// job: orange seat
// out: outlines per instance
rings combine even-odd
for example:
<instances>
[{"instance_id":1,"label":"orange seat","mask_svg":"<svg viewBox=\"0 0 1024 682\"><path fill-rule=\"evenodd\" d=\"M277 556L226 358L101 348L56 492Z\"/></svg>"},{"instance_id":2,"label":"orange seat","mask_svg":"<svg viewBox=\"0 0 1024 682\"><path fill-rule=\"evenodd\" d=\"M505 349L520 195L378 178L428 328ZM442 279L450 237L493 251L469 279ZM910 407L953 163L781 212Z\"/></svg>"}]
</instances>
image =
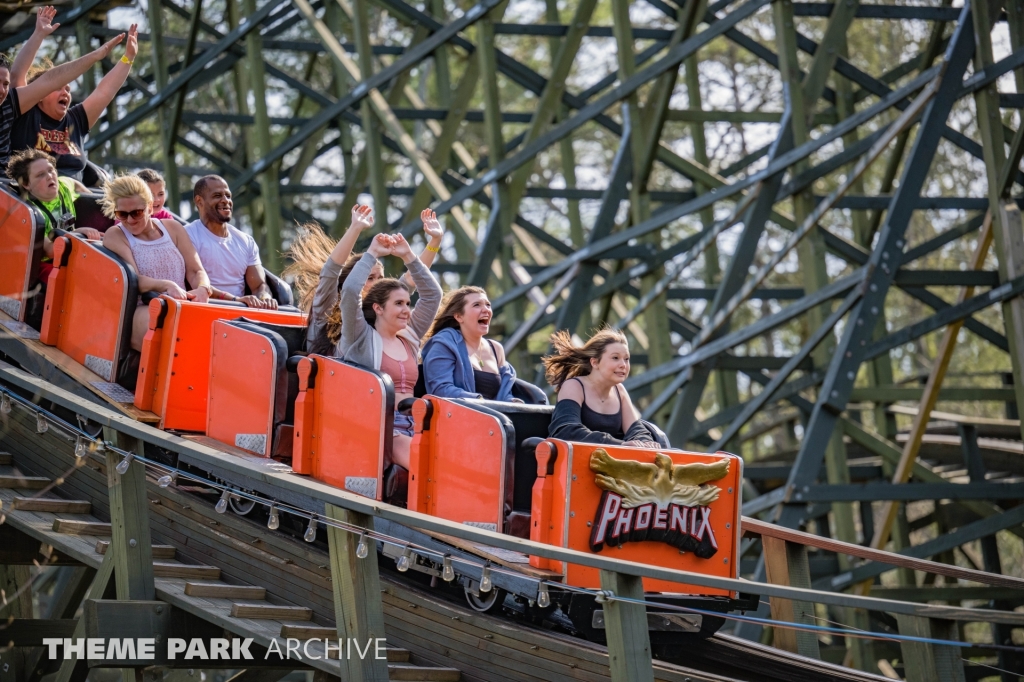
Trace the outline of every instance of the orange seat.
<instances>
[{"instance_id":1,"label":"orange seat","mask_svg":"<svg viewBox=\"0 0 1024 682\"><path fill-rule=\"evenodd\" d=\"M531 540L585 552L606 554L617 559L729 578L738 577L738 545L741 502L742 459L729 453L708 454L581 443L547 439L537 447L538 477L534 485L531 518ZM532 556L531 566L561 572L567 585L600 589L599 570ZM692 586L644 578L644 591L709 595L736 596L727 590Z\"/></svg>"},{"instance_id":2,"label":"orange seat","mask_svg":"<svg viewBox=\"0 0 1024 682\"><path fill-rule=\"evenodd\" d=\"M28 297L38 292L33 291L39 283L39 268L43 253L44 223L39 213L6 190L0 190L0 310L16 320L25 323L28 306Z\"/></svg>"},{"instance_id":3,"label":"orange seat","mask_svg":"<svg viewBox=\"0 0 1024 682\"><path fill-rule=\"evenodd\" d=\"M408 508L441 518L497 532L504 532L506 517L512 509L516 439L512 423L506 416L477 401L446 399L429 395L414 402L415 434L411 443L408 497Z\"/></svg>"},{"instance_id":4,"label":"orange seat","mask_svg":"<svg viewBox=\"0 0 1024 682\"><path fill-rule=\"evenodd\" d=\"M149 303L150 319L149 327L143 342L134 404L141 409L154 411L161 419L159 428L204 432L207 426L207 407L211 361L212 330L215 321L242 318L288 325L305 325L305 317L302 313L249 308L241 306L183 301L161 296Z\"/></svg>"},{"instance_id":5,"label":"orange seat","mask_svg":"<svg viewBox=\"0 0 1024 682\"><path fill-rule=\"evenodd\" d=\"M336 359L315 355L298 359L299 394L295 402L295 417L292 468L296 473L309 475L330 485L381 501L384 493L385 457L390 458L394 412L394 389L390 377L383 373L358 367Z\"/></svg>"},{"instance_id":6,"label":"orange seat","mask_svg":"<svg viewBox=\"0 0 1024 682\"><path fill-rule=\"evenodd\" d=\"M293 406L298 386L297 374L289 371L287 365L292 354L301 349L307 328L301 325L279 325L251 322L243 318L239 320L216 320L213 325L206 433L210 437L266 457L291 455L292 440Z\"/></svg>"},{"instance_id":7,"label":"orange seat","mask_svg":"<svg viewBox=\"0 0 1024 682\"><path fill-rule=\"evenodd\" d=\"M130 350L131 320L138 298L137 278L133 268L112 252L95 243L64 235L54 240L54 268L49 275L40 341L54 346L110 383L116 380L119 366Z\"/></svg>"}]
</instances>

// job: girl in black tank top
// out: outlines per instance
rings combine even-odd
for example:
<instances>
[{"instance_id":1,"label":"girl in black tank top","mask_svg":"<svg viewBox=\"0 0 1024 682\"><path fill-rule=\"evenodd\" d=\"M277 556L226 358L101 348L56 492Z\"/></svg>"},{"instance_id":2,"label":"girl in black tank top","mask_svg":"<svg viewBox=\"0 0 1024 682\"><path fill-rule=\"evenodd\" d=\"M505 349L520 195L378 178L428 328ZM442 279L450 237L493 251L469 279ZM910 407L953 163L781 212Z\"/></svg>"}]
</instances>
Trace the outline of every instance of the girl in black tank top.
<instances>
[{"instance_id":1,"label":"girl in black tank top","mask_svg":"<svg viewBox=\"0 0 1024 682\"><path fill-rule=\"evenodd\" d=\"M584 400L581 406L581 422L584 426L592 431L604 432L616 439L623 440L624 432L622 428L622 401L617 389L613 389L619 404L618 410L614 413L608 414L595 411L587 404L584 383L577 378L572 379L579 384L584 394Z\"/></svg>"}]
</instances>

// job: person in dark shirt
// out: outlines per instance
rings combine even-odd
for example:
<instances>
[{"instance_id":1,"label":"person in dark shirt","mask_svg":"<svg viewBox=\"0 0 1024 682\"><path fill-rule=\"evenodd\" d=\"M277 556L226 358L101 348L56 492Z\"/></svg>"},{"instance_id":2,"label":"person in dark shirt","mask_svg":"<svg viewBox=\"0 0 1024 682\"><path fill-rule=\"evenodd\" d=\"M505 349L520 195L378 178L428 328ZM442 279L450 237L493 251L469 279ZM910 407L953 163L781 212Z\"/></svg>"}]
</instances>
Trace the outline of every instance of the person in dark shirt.
<instances>
[{"instance_id":1,"label":"person in dark shirt","mask_svg":"<svg viewBox=\"0 0 1024 682\"><path fill-rule=\"evenodd\" d=\"M82 103L72 105L71 89L69 85L48 94L36 105L26 110L24 104L20 105L24 112L15 122L11 135L11 152L32 148L44 151L56 159L58 174L81 181L86 164L84 149L84 140L90 129L98 120L126 80L137 52L137 26L133 24L128 31L124 56L120 59ZM44 68L28 76L29 85L52 69Z\"/></svg>"},{"instance_id":2,"label":"person in dark shirt","mask_svg":"<svg viewBox=\"0 0 1024 682\"><path fill-rule=\"evenodd\" d=\"M558 398L549 428L549 437L570 441L651 448L659 447L656 439L641 418L622 383L629 377L630 361L627 339L619 330L602 329L582 346L576 345L567 331L560 331L550 336L555 353L543 358L546 379L558 392Z\"/></svg>"},{"instance_id":3,"label":"person in dark shirt","mask_svg":"<svg viewBox=\"0 0 1024 682\"><path fill-rule=\"evenodd\" d=\"M6 169L10 155L12 127L22 114L34 107L48 95L65 87L107 56L124 39L124 34L120 34L97 49L76 60L52 68L28 85L26 81L27 74L43 40L61 25L51 23L57 11L52 7L43 7L38 10L36 25L33 33L18 52L12 65L5 55L0 55L0 168Z\"/></svg>"}]
</instances>

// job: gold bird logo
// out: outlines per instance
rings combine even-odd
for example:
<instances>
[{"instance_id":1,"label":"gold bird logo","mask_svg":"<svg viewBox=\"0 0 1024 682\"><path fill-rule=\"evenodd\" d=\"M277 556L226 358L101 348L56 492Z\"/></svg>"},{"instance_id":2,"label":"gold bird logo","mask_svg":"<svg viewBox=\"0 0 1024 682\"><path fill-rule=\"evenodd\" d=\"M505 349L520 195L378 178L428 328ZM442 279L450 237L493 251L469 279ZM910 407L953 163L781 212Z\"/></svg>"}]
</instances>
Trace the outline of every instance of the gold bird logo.
<instances>
[{"instance_id":1,"label":"gold bird logo","mask_svg":"<svg viewBox=\"0 0 1024 682\"><path fill-rule=\"evenodd\" d=\"M672 504L689 507L706 506L719 498L720 488L707 483L723 478L729 472L730 460L726 458L710 464L695 463L675 465L670 457L662 453L656 453L654 463L614 459L602 448L594 451L591 456L589 466L596 473L595 482L602 489L615 493L622 498L621 508L629 509L652 503L662 510Z\"/></svg>"}]
</instances>

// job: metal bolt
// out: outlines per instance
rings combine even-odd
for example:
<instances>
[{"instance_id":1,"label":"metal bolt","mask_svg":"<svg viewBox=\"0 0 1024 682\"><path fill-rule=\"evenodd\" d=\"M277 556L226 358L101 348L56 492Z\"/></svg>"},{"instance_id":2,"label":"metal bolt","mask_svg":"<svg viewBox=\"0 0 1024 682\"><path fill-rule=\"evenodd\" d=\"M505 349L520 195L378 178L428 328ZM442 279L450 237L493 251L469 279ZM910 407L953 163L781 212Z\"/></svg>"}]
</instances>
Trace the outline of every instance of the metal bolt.
<instances>
[{"instance_id":1,"label":"metal bolt","mask_svg":"<svg viewBox=\"0 0 1024 682\"><path fill-rule=\"evenodd\" d=\"M833 390L831 391L831 395L833 398L837 398L838 396L839 395L837 390Z\"/></svg>"},{"instance_id":2,"label":"metal bolt","mask_svg":"<svg viewBox=\"0 0 1024 682\"><path fill-rule=\"evenodd\" d=\"M261 349L261 354L265 354L265 349Z\"/></svg>"},{"instance_id":3,"label":"metal bolt","mask_svg":"<svg viewBox=\"0 0 1024 682\"><path fill-rule=\"evenodd\" d=\"M162 614L163 612L163 606L159 606L159 605L155 607L155 612L158 614Z\"/></svg>"},{"instance_id":4,"label":"metal bolt","mask_svg":"<svg viewBox=\"0 0 1024 682\"><path fill-rule=\"evenodd\" d=\"M489 436L493 436L494 435L494 431L493 430L489 430Z\"/></svg>"},{"instance_id":5,"label":"metal bolt","mask_svg":"<svg viewBox=\"0 0 1024 682\"><path fill-rule=\"evenodd\" d=\"M723 561L724 564L728 564L729 563L729 559L728 558L724 558Z\"/></svg>"},{"instance_id":6,"label":"metal bolt","mask_svg":"<svg viewBox=\"0 0 1024 682\"><path fill-rule=\"evenodd\" d=\"M586 525L588 528L592 526L592 522L588 521L586 524Z\"/></svg>"},{"instance_id":7,"label":"metal bolt","mask_svg":"<svg viewBox=\"0 0 1024 682\"><path fill-rule=\"evenodd\" d=\"M852 381L853 380L855 379L855 373L851 371L847 373L847 378Z\"/></svg>"},{"instance_id":8,"label":"metal bolt","mask_svg":"<svg viewBox=\"0 0 1024 682\"><path fill-rule=\"evenodd\" d=\"M130 539L128 545L133 548L137 546L138 542L134 539Z\"/></svg>"},{"instance_id":9,"label":"metal bolt","mask_svg":"<svg viewBox=\"0 0 1024 682\"><path fill-rule=\"evenodd\" d=\"M372 387L369 392L371 393L369 394L373 394L374 393L374 389Z\"/></svg>"},{"instance_id":10,"label":"metal bolt","mask_svg":"<svg viewBox=\"0 0 1024 682\"><path fill-rule=\"evenodd\" d=\"M570 517L575 517L575 512L571 511L570 513Z\"/></svg>"},{"instance_id":11,"label":"metal bolt","mask_svg":"<svg viewBox=\"0 0 1024 682\"><path fill-rule=\"evenodd\" d=\"M573 475L572 478L573 481L577 480L577 476L575 475Z\"/></svg>"},{"instance_id":12,"label":"metal bolt","mask_svg":"<svg viewBox=\"0 0 1024 682\"><path fill-rule=\"evenodd\" d=\"M335 373L335 371L333 370L332 371L331 369L330 374L332 377Z\"/></svg>"},{"instance_id":13,"label":"metal bolt","mask_svg":"<svg viewBox=\"0 0 1024 682\"><path fill-rule=\"evenodd\" d=\"M871 312L873 315L877 315L879 311L878 307L876 306L872 306L871 308Z\"/></svg>"},{"instance_id":14,"label":"metal bolt","mask_svg":"<svg viewBox=\"0 0 1024 682\"><path fill-rule=\"evenodd\" d=\"M869 287L872 292L878 291L877 290L877 284L873 283Z\"/></svg>"},{"instance_id":15,"label":"metal bolt","mask_svg":"<svg viewBox=\"0 0 1024 682\"><path fill-rule=\"evenodd\" d=\"M731 528L731 523L726 523L726 527L727 529Z\"/></svg>"},{"instance_id":16,"label":"metal bolt","mask_svg":"<svg viewBox=\"0 0 1024 682\"><path fill-rule=\"evenodd\" d=\"M733 489L734 488L730 487L728 489L728 494L732 494L733 493Z\"/></svg>"}]
</instances>

